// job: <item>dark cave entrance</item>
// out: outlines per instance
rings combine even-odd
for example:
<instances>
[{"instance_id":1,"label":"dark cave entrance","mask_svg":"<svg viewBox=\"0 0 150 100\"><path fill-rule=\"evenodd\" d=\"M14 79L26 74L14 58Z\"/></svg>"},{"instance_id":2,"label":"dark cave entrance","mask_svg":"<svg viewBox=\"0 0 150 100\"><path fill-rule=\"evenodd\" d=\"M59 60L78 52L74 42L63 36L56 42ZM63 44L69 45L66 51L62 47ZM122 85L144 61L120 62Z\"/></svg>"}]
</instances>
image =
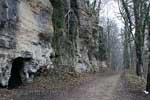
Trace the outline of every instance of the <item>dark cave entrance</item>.
<instances>
[{"instance_id":1,"label":"dark cave entrance","mask_svg":"<svg viewBox=\"0 0 150 100\"><path fill-rule=\"evenodd\" d=\"M24 66L24 59L21 57L17 57L19 58L14 59L12 63L11 75L9 80L8 83L8 89L12 89L17 87L21 85L22 83L21 73L22 69Z\"/></svg>"}]
</instances>

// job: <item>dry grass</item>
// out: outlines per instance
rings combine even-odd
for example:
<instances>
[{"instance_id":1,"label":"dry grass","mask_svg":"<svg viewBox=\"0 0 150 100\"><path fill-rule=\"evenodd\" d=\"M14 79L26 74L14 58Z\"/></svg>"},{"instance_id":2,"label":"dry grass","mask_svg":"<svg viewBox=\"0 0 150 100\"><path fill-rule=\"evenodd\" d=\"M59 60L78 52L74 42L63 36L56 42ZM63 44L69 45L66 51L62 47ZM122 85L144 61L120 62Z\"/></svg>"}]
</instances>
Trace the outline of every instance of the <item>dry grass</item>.
<instances>
[{"instance_id":1,"label":"dry grass","mask_svg":"<svg viewBox=\"0 0 150 100\"><path fill-rule=\"evenodd\" d=\"M128 87L129 91L135 92L142 91L145 89L146 84L146 80L144 78L140 77L137 76L134 72L130 71L126 71L125 74L125 79L127 84L125 84L129 86Z\"/></svg>"},{"instance_id":2,"label":"dry grass","mask_svg":"<svg viewBox=\"0 0 150 100\"><path fill-rule=\"evenodd\" d=\"M62 75L57 75L59 74L54 75L40 76L35 79L33 83L31 83L23 85L16 89L10 90L4 89L0 89L0 100L10 100L11 97L18 95L18 93L21 93L25 91L60 91L70 89L77 86L82 85L80 84L85 83L90 80L94 80L92 79L96 76L93 74L86 74L78 75L74 75L71 73L65 73Z\"/></svg>"}]
</instances>

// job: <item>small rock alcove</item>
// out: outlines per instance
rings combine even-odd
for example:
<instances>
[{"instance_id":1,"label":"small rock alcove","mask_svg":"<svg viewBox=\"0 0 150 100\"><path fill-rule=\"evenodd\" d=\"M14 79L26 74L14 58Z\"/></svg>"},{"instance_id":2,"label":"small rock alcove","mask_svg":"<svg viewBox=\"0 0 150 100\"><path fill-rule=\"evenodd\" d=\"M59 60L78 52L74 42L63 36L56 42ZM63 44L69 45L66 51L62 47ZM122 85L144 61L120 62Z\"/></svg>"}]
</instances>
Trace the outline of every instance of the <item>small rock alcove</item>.
<instances>
[{"instance_id":1,"label":"small rock alcove","mask_svg":"<svg viewBox=\"0 0 150 100\"><path fill-rule=\"evenodd\" d=\"M24 59L21 57L17 57L19 58L14 59L12 63L11 74L10 78L8 82L8 89L12 89L17 87L21 85L22 84L21 73L22 70L24 66Z\"/></svg>"}]
</instances>

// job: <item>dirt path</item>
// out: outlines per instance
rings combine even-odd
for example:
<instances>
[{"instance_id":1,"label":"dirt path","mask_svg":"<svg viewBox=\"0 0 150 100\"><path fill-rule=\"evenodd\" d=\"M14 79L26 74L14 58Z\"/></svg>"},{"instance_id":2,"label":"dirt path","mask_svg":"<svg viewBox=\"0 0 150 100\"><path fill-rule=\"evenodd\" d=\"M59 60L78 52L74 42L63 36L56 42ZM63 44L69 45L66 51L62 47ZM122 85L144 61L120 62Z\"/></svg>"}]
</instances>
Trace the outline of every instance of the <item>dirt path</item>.
<instances>
[{"instance_id":1,"label":"dirt path","mask_svg":"<svg viewBox=\"0 0 150 100\"><path fill-rule=\"evenodd\" d=\"M77 88L70 92L71 93L66 94L59 99L60 100L111 100L113 93L114 90L120 77L120 76L118 73L117 75L105 76L97 76L96 80L94 80L94 81L87 84L83 85L78 88Z\"/></svg>"},{"instance_id":2,"label":"dirt path","mask_svg":"<svg viewBox=\"0 0 150 100\"><path fill-rule=\"evenodd\" d=\"M119 79L120 79L120 74L117 74L113 75L97 75L95 79L92 81L90 81L79 86L74 88L67 91L62 92L48 91L23 91L23 93L18 93L18 95L14 98L11 100L111 100L111 99L113 96L113 92L117 84Z\"/></svg>"}]
</instances>

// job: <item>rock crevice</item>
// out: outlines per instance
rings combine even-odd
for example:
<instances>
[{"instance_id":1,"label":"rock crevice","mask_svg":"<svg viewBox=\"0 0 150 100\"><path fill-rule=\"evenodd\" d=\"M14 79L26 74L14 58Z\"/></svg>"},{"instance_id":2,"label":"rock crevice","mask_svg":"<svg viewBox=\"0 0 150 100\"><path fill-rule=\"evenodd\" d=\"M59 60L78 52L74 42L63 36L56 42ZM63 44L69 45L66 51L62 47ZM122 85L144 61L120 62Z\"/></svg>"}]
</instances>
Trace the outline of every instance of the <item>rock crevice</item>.
<instances>
[{"instance_id":1,"label":"rock crevice","mask_svg":"<svg viewBox=\"0 0 150 100\"><path fill-rule=\"evenodd\" d=\"M81 72L94 71L98 71L100 66L99 67L99 62L103 59L100 59L99 54L100 49L99 44L101 41L99 40L102 33L102 28L98 25L96 15L92 13L88 0L1 0L0 3L0 84L3 86L7 86L9 82L11 75L12 65L14 60L19 57L23 58L24 63L23 70L20 70L25 74L24 78L28 81L32 80L33 76L28 74L35 73L43 66L47 68L47 69L52 68L58 69L60 70L59 66L68 66L61 69L62 70L66 70L66 68L73 71L81 73Z\"/></svg>"}]
</instances>

